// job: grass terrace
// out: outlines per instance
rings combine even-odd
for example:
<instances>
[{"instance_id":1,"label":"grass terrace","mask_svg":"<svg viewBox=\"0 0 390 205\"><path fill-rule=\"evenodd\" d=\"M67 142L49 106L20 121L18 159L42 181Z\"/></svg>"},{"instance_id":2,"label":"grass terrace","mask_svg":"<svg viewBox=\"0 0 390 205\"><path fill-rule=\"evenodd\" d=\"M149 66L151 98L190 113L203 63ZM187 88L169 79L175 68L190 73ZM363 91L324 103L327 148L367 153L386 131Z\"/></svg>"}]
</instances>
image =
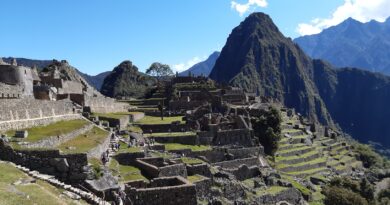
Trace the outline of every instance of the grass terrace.
<instances>
[{"instance_id":1,"label":"grass terrace","mask_svg":"<svg viewBox=\"0 0 390 205\"><path fill-rule=\"evenodd\" d=\"M170 133L158 133L148 134L144 134L145 137L176 137L189 136L193 136L197 134L193 132L172 132Z\"/></svg>"},{"instance_id":2,"label":"grass terrace","mask_svg":"<svg viewBox=\"0 0 390 205\"><path fill-rule=\"evenodd\" d=\"M180 121L180 123L184 123L183 118L183 116L168 117L164 117L163 121L162 119L161 121L161 117L145 116L145 117L137 122L137 124L171 124L171 123L176 121Z\"/></svg>"},{"instance_id":3,"label":"grass terrace","mask_svg":"<svg viewBox=\"0 0 390 205\"><path fill-rule=\"evenodd\" d=\"M77 202L67 197L62 195L63 190L55 187L44 181L38 180L34 183L16 185L14 183L22 179L29 180L33 179L16 168L9 164L0 162L0 204L5 205L34 205L38 204L53 205L88 204L81 200Z\"/></svg>"},{"instance_id":4,"label":"grass terrace","mask_svg":"<svg viewBox=\"0 0 390 205\"><path fill-rule=\"evenodd\" d=\"M104 117L108 118L119 119L123 117L124 116L132 115L133 114L138 114L142 112L119 112L117 113L93 113L93 116Z\"/></svg>"},{"instance_id":5,"label":"grass terrace","mask_svg":"<svg viewBox=\"0 0 390 205\"><path fill-rule=\"evenodd\" d=\"M120 143L120 148L118 152L116 153L131 153L142 152L144 151L140 148L142 147L127 147L129 146L125 143L121 141L122 142L118 142Z\"/></svg>"},{"instance_id":6,"label":"grass terrace","mask_svg":"<svg viewBox=\"0 0 390 205\"><path fill-rule=\"evenodd\" d=\"M202 145L187 145L175 143L168 143L164 144L167 151L179 150L186 149L190 149L194 152L199 151L211 150L212 148L210 146Z\"/></svg>"},{"instance_id":7,"label":"grass terrace","mask_svg":"<svg viewBox=\"0 0 390 205\"><path fill-rule=\"evenodd\" d=\"M199 159L195 158L182 157L181 159L183 162L183 163L192 165L193 164L201 164L205 162Z\"/></svg>"},{"instance_id":8,"label":"grass terrace","mask_svg":"<svg viewBox=\"0 0 390 205\"><path fill-rule=\"evenodd\" d=\"M191 176L188 176L187 179L189 181L192 183L200 181L204 179L205 179L205 177L201 175L195 175Z\"/></svg>"},{"instance_id":9,"label":"grass terrace","mask_svg":"<svg viewBox=\"0 0 390 205\"><path fill-rule=\"evenodd\" d=\"M86 133L78 136L73 139L68 141L64 143L57 147L61 150L66 153L84 153L89 151L105 141L108 136L108 132L97 127L95 127Z\"/></svg>"},{"instance_id":10,"label":"grass terrace","mask_svg":"<svg viewBox=\"0 0 390 205\"><path fill-rule=\"evenodd\" d=\"M21 140L28 142L37 142L48 137L56 136L61 135L67 134L75 130L81 129L83 127L89 123L88 121L81 119L77 119L79 120L61 121L45 126L40 126L32 128L27 129L28 133L28 137ZM15 134L15 130L6 132L7 136L14 136Z\"/></svg>"},{"instance_id":11,"label":"grass terrace","mask_svg":"<svg viewBox=\"0 0 390 205\"><path fill-rule=\"evenodd\" d=\"M115 159L111 159L109 166L110 170L112 171L115 176L118 176L120 182L126 182L136 180L143 180L148 181L147 178L146 178L142 175L141 170L136 167L123 165L119 164Z\"/></svg>"}]
</instances>

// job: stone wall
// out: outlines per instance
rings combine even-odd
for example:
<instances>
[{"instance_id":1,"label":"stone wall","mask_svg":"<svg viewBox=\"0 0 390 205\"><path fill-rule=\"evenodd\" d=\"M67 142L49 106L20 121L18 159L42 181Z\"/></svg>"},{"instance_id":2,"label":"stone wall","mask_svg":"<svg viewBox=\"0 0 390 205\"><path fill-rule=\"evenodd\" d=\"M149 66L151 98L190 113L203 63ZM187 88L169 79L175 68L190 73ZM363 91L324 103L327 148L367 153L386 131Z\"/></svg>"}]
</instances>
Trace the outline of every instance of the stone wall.
<instances>
[{"instance_id":1,"label":"stone wall","mask_svg":"<svg viewBox=\"0 0 390 205\"><path fill-rule=\"evenodd\" d=\"M199 181L194 182L196 189L197 197L202 198L206 198L211 195L210 191L212 184L212 180L209 178L205 178Z\"/></svg>"},{"instance_id":2,"label":"stone wall","mask_svg":"<svg viewBox=\"0 0 390 205\"><path fill-rule=\"evenodd\" d=\"M176 143L190 145L198 145L198 137L195 135L184 135L182 136L175 136L169 137L171 136L158 137L154 137L155 141L159 143Z\"/></svg>"},{"instance_id":3,"label":"stone wall","mask_svg":"<svg viewBox=\"0 0 390 205\"><path fill-rule=\"evenodd\" d=\"M257 166L261 164L260 163L258 157L253 157L249 158L239 159L234 160L224 161L211 164L214 166L219 166L226 169L232 169L237 168L242 165L246 165L249 167L253 166Z\"/></svg>"},{"instance_id":4,"label":"stone wall","mask_svg":"<svg viewBox=\"0 0 390 205\"><path fill-rule=\"evenodd\" d=\"M35 126L46 125L61 120L76 119L82 116L74 114L72 102L68 100L58 101L50 101L30 99L24 98L26 99L5 99L0 101L0 130L4 131L12 129L22 129L31 127Z\"/></svg>"},{"instance_id":5,"label":"stone wall","mask_svg":"<svg viewBox=\"0 0 390 205\"><path fill-rule=\"evenodd\" d=\"M86 179L88 174L85 168L88 164L87 155L85 154L72 154L66 155L60 154L59 150L25 151L20 151L14 150L7 144L0 139L0 159L6 161L10 161L15 163L26 167L32 170L36 170L42 173L57 176L55 177L65 182L74 184L81 183Z\"/></svg>"},{"instance_id":6,"label":"stone wall","mask_svg":"<svg viewBox=\"0 0 390 205\"><path fill-rule=\"evenodd\" d=\"M14 94L19 94L20 96L27 97L33 97L33 70L27 67L20 66L6 65L0 65L0 82L5 84L18 86L23 89L22 90L18 89L13 90L12 92L19 92L21 93L16 93ZM0 91L0 96L2 96L1 89Z\"/></svg>"},{"instance_id":7,"label":"stone wall","mask_svg":"<svg viewBox=\"0 0 390 205\"><path fill-rule=\"evenodd\" d=\"M139 124L140 128L145 132L143 133L149 133L149 132L151 129L153 133L164 133L169 132L169 129L172 132L177 132L188 131L188 125L184 124L177 125L167 124L150 124L152 125L144 124Z\"/></svg>"},{"instance_id":8,"label":"stone wall","mask_svg":"<svg viewBox=\"0 0 390 205\"><path fill-rule=\"evenodd\" d=\"M137 158L143 158L145 157L145 153L143 152L138 152L134 153L120 153L115 156L115 159L120 163L118 164L133 166L135 165L135 162Z\"/></svg>"},{"instance_id":9,"label":"stone wall","mask_svg":"<svg viewBox=\"0 0 390 205\"><path fill-rule=\"evenodd\" d=\"M125 189L126 194L130 197L134 205L176 205L180 204L191 205L197 205L196 192L196 187L183 178L181 177L169 177L165 178L156 179L151 181L151 185L161 185L158 187L153 187L137 189L127 185ZM180 183L173 183L171 179L175 179L180 181Z\"/></svg>"},{"instance_id":10,"label":"stone wall","mask_svg":"<svg viewBox=\"0 0 390 205\"><path fill-rule=\"evenodd\" d=\"M176 176L180 176L187 177L187 172L185 164L182 163L178 164L170 163L172 164L167 164L164 160L163 158L145 158L141 159L137 159L136 162L136 166L140 168L146 175L152 178L163 177Z\"/></svg>"},{"instance_id":11,"label":"stone wall","mask_svg":"<svg viewBox=\"0 0 390 205\"><path fill-rule=\"evenodd\" d=\"M92 129L95 126L92 124L87 124L82 128L60 136L55 136L49 137L34 143L30 143L26 145L22 145L25 147L30 148L51 148L56 147L61 144L74 138Z\"/></svg>"},{"instance_id":12,"label":"stone wall","mask_svg":"<svg viewBox=\"0 0 390 205\"><path fill-rule=\"evenodd\" d=\"M237 180L244 181L244 180L256 177L260 175L260 172L258 166L254 166L248 167L248 166L244 164L245 165L241 165L237 168L235 169L225 170L231 173L235 176Z\"/></svg>"},{"instance_id":13,"label":"stone wall","mask_svg":"<svg viewBox=\"0 0 390 205\"><path fill-rule=\"evenodd\" d=\"M123 116L118 119L119 118L114 118L99 116L99 120L102 121L107 121L109 122L109 126L114 128L117 127L120 129L118 130L125 130L127 128L128 124L130 121L130 117L128 116Z\"/></svg>"},{"instance_id":14,"label":"stone wall","mask_svg":"<svg viewBox=\"0 0 390 205\"><path fill-rule=\"evenodd\" d=\"M84 96L84 106L87 107L90 112L99 113L109 113L126 112L129 110L130 106L129 104L125 103L118 102L114 99L105 97L96 97Z\"/></svg>"},{"instance_id":15,"label":"stone wall","mask_svg":"<svg viewBox=\"0 0 390 205\"><path fill-rule=\"evenodd\" d=\"M18 98L20 98L22 97L23 89L21 86L17 85L11 85L5 84L0 82L0 99Z\"/></svg>"},{"instance_id":16,"label":"stone wall","mask_svg":"<svg viewBox=\"0 0 390 205\"><path fill-rule=\"evenodd\" d=\"M236 145L249 146L253 146L252 138L253 132L253 130L247 129L236 129L234 130L228 130L218 131L216 135L213 140L213 144L218 146L225 145Z\"/></svg>"},{"instance_id":17,"label":"stone wall","mask_svg":"<svg viewBox=\"0 0 390 205\"><path fill-rule=\"evenodd\" d=\"M102 144L100 144L91 150L87 152L87 157L90 158L96 158L100 159L100 158L102 155L102 153L109 149L111 137L111 133L108 133L108 134L105 140Z\"/></svg>"},{"instance_id":18,"label":"stone wall","mask_svg":"<svg viewBox=\"0 0 390 205\"><path fill-rule=\"evenodd\" d=\"M208 177L212 177L212 174L210 170L209 165L205 163L201 163L203 164L195 164L191 165L187 164L186 166L188 175L200 175Z\"/></svg>"},{"instance_id":19,"label":"stone wall","mask_svg":"<svg viewBox=\"0 0 390 205\"><path fill-rule=\"evenodd\" d=\"M276 194L269 194L261 196L256 199L256 202L259 204L270 205L274 205L278 203L278 202L285 201L291 204L302 204L300 203L303 199L302 198L302 194L297 190L295 188L291 188L280 192Z\"/></svg>"},{"instance_id":20,"label":"stone wall","mask_svg":"<svg viewBox=\"0 0 390 205\"><path fill-rule=\"evenodd\" d=\"M138 113L134 113L130 115L130 122L136 122L144 118L145 117L145 113L140 112Z\"/></svg>"}]
</instances>

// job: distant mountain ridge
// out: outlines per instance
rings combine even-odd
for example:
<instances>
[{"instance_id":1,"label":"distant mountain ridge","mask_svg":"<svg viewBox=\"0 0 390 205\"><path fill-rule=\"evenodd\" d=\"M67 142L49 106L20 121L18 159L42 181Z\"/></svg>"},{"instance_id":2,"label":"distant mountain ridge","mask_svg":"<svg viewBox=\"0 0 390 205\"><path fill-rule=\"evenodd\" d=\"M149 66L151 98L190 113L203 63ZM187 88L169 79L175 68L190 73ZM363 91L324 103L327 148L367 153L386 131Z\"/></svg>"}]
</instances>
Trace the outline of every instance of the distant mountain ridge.
<instances>
[{"instance_id":1,"label":"distant mountain ridge","mask_svg":"<svg viewBox=\"0 0 390 205\"><path fill-rule=\"evenodd\" d=\"M84 78L87 82L98 90L100 91L103 84L104 80L111 72L112 71L107 71L96 75L94 76L89 75L81 72L82 71L77 70L81 76L85 77Z\"/></svg>"},{"instance_id":2,"label":"distant mountain ridge","mask_svg":"<svg viewBox=\"0 0 390 205\"><path fill-rule=\"evenodd\" d=\"M199 76L209 76L210 73L214 66L216 61L218 58L220 54L220 52L216 51L213 53L204 61L196 64L187 70L180 73L179 72L179 76L188 76L190 72L192 75Z\"/></svg>"},{"instance_id":3,"label":"distant mountain ridge","mask_svg":"<svg viewBox=\"0 0 390 205\"><path fill-rule=\"evenodd\" d=\"M308 55L314 58L327 60L337 67L356 67L375 72L379 72L390 76L390 17L383 24L374 20L367 23L362 23L351 18L349 18L340 24L326 29L319 34L300 37L294 40Z\"/></svg>"},{"instance_id":4,"label":"distant mountain ridge","mask_svg":"<svg viewBox=\"0 0 390 205\"><path fill-rule=\"evenodd\" d=\"M52 60L36 60L23 58L19 58L7 57L8 58L3 58L3 61L10 64L12 63L13 59L17 59L16 60L19 66L20 65L28 67L32 67L36 66L39 69L41 69L51 64L52 62Z\"/></svg>"},{"instance_id":5,"label":"distant mountain ridge","mask_svg":"<svg viewBox=\"0 0 390 205\"><path fill-rule=\"evenodd\" d=\"M390 103L390 78L381 74L352 68L335 69L331 64L321 60L313 60L309 57L290 39L283 36L267 14L255 13L249 16L237 27L233 29L209 77L218 82L240 87L249 92L255 92L261 96L268 97L279 101L288 107L294 108L298 112L312 119L333 127L339 126L357 139L363 142L373 141L378 142L389 148L390 144L390 127L388 121L390 114L388 107Z\"/></svg>"}]
</instances>

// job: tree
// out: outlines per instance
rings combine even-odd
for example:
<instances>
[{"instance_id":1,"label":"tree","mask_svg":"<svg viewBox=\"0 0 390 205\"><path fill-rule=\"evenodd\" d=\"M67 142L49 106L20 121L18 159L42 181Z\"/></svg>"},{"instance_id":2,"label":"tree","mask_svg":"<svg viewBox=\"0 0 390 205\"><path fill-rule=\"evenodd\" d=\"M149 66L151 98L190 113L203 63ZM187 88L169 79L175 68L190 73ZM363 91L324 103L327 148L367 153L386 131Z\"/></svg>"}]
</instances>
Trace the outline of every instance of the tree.
<instances>
[{"instance_id":1,"label":"tree","mask_svg":"<svg viewBox=\"0 0 390 205\"><path fill-rule=\"evenodd\" d=\"M262 110L259 116L253 120L253 127L255 134L258 138L260 143L262 144L264 148L264 152L269 155L274 155L278 147L278 142L281 138L281 129L280 125L282 120L281 119L280 113L276 109L272 108L269 110Z\"/></svg>"},{"instance_id":2,"label":"tree","mask_svg":"<svg viewBox=\"0 0 390 205\"><path fill-rule=\"evenodd\" d=\"M328 186L324 188L322 192L325 196L324 203L326 205L368 205L368 204L367 200L358 194L348 189L340 187L334 186Z\"/></svg>"},{"instance_id":3,"label":"tree","mask_svg":"<svg viewBox=\"0 0 390 205\"><path fill-rule=\"evenodd\" d=\"M157 62L155 62L146 70L146 74L156 77L158 81L160 81L162 77L170 76L174 74L169 65L164 64Z\"/></svg>"}]
</instances>

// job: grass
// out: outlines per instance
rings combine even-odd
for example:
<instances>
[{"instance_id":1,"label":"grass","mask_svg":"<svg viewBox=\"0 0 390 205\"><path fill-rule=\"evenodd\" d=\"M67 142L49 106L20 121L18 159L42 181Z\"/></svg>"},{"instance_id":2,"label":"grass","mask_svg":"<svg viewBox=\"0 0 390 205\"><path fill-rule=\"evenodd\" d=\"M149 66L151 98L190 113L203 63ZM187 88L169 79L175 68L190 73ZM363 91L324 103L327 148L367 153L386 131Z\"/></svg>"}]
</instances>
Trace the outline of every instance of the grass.
<instances>
[{"instance_id":1,"label":"grass","mask_svg":"<svg viewBox=\"0 0 390 205\"><path fill-rule=\"evenodd\" d=\"M21 205L19 204L28 205L43 204L47 205L82 204L88 204L82 200L77 202L65 197L60 196L64 190L55 187L43 181L38 180L34 183L23 185L13 185L13 183L21 179L31 179L31 178L19 170L12 166L8 164L4 163L0 163L0 204L5 205Z\"/></svg>"},{"instance_id":2,"label":"grass","mask_svg":"<svg viewBox=\"0 0 390 205\"><path fill-rule=\"evenodd\" d=\"M294 188L298 189L303 195L309 196L311 193L311 191L307 188L299 183L291 177L290 176L282 175L282 178L290 182Z\"/></svg>"},{"instance_id":3,"label":"grass","mask_svg":"<svg viewBox=\"0 0 390 205\"><path fill-rule=\"evenodd\" d=\"M198 151L212 150L210 146L200 145L186 145L175 143L166 143L165 145L164 143L166 151L179 150L186 149L190 149L195 152Z\"/></svg>"},{"instance_id":4,"label":"grass","mask_svg":"<svg viewBox=\"0 0 390 205\"><path fill-rule=\"evenodd\" d=\"M279 193L288 189L287 187L276 186L272 186L264 190L257 190L256 193L257 196L260 196L268 194L271 195L275 195Z\"/></svg>"},{"instance_id":5,"label":"grass","mask_svg":"<svg viewBox=\"0 0 390 205\"><path fill-rule=\"evenodd\" d=\"M167 159L171 159L175 157L172 153L165 152L161 152L155 151L157 152L151 152L151 156L154 157L161 157Z\"/></svg>"},{"instance_id":6,"label":"grass","mask_svg":"<svg viewBox=\"0 0 390 205\"><path fill-rule=\"evenodd\" d=\"M293 176L302 175L313 175L323 171L327 171L328 170L324 167L320 167L320 168L305 170L305 171L292 172L288 172L289 175L295 175Z\"/></svg>"},{"instance_id":7,"label":"grass","mask_svg":"<svg viewBox=\"0 0 390 205\"><path fill-rule=\"evenodd\" d=\"M314 164L323 163L327 161L327 159L325 158L321 158L322 157L309 161L305 161L300 163L294 164L281 164L277 165L277 169L279 169L287 167L298 167L306 165L310 165Z\"/></svg>"},{"instance_id":8,"label":"grass","mask_svg":"<svg viewBox=\"0 0 390 205\"><path fill-rule=\"evenodd\" d=\"M318 150L313 150L313 151L305 153L306 154L302 154L298 156L293 156L285 157L279 156L275 157L276 161L276 162L281 161L288 160L292 160L308 157L318 153Z\"/></svg>"},{"instance_id":9,"label":"grass","mask_svg":"<svg viewBox=\"0 0 390 205\"><path fill-rule=\"evenodd\" d=\"M312 149L312 147L306 146L302 147L298 147L290 149L283 150L278 152L278 154L284 154L296 151L300 151L310 149Z\"/></svg>"},{"instance_id":10,"label":"grass","mask_svg":"<svg viewBox=\"0 0 390 205\"><path fill-rule=\"evenodd\" d=\"M204 177L200 175L192 175L194 176L189 176L187 177L188 181L190 181L192 183L199 181L202 181L200 180L204 179Z\"/></svg>"},{"instance_id":11,"label":"grass","mask_svg":"<svg viewBox=\"0 0 390 205\"><path fill-rule=\"evenodd\" d=\"M164 120L161 120L161 117L145 116L145 117L137 122L137 124L171 124L172 122L179 121L181 123L183 123L183 116L168 117L164 117Z\"/></svg>"},{"instance_id":12,"label":"grass","mask_svg":"<svg viewBox=\"0 0 390 205\"><path fill-rule=\"evenodd\" d=\"M131 132L139 133L143 133L143 131L140 127L135 125L130 125L132 126L129 126L127 130Z\"/></svg>"},{"instance_id":13,"label":"grass","mask_svg":"<svg viewBox=\"0 0 390 205\"><path fill-rule=\"evenodd\" d=\"M28 133L28 137L24 139L23 140L23 141L30 142L37 142L48 137L63 135L72 132L72 131L80 129L89 123L87 121L80 119L77 120L63 121L58 122L45 126L40 126L28 129L27 128ZM14 131L10 131L6 133L9 136L14 136L15 134L15 129Z\"/></svg>"},{"instance_id":14,"label":"grass","mask_svg":"<svg viewBox=\"0 0 390 205\"><path fill-rule=\"evenodd\" d=\"M199 159L195 158L182 157L181 159L183 162L183 163L192 165L193 164L200 164L205 162Z\"/></svg>"},{"instance_id":15,"label":"grass","mask_svg":"<svg viewBox=\"0 0 390 205\"><path fill-rule=\"evenodd\" d=\"M139 147L127 147L129 146L125 143L124 142L120 142L120 148L118 152L119 153L130 153L143 152L143 150Z\"/></svg>"},{"instance_id":16,"label":"grass","mask_svg":"<svg viewBox=\"0 0 390 205\"><path fill-rule=\"evenodd\" d=\"M147 178L146 178L142 175L141 170L136 167L123 165L119 164L115 159L111 159L109 166L110 169L116 177L117 175L119 179L119 181L124 182L126 182L136 180L143 180L147 181Z\"/></svg>"},{"instance_id":17,"label":"grass","mask_svg":"<svg viewBox=\"0 0 390 205\"><path fill-rule=\"evenodd\" d=\"M189 136L193 136L197 134L193 132L172 132L170 133L157 133L149 134L145 134L145 137L176 137Z\"/></svg>"},{"instance_id":18,"label":"grass","mask_svg":"<svg viewBox=\"0 0 390 205\"><path fill-rule=\"evenodd\" d=\"M86 153L100 144L102 144L106 139L108 135L108 132L97 127L95 127L86 133L78 136L73 139L68 141L64 143L57 147L61 150L66 153ZM69 149L71 147L74 149Z\"/></svg>"},{"instance_id":19,"label":"grass","mask_svg":"<svg viewBox=\"0 0 390 205\"><path fill-rule=\"evenodd\" d=\"M104 117L108 118L119 119L125 116L131 115L134 114L138 114L141 112L119 112L117 113L93 113L93 116Z\"/></svg>"}]
</instances>

